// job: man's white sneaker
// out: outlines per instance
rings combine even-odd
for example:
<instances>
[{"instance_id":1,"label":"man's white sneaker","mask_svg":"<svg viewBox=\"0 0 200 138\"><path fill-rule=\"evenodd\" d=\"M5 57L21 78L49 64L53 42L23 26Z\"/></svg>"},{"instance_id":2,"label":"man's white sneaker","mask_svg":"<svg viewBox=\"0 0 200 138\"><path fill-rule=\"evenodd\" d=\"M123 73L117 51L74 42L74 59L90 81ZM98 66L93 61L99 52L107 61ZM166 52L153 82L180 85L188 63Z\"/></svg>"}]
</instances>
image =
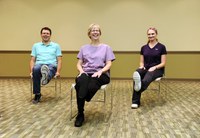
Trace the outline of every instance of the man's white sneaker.
<instances>
[{"instance_id":1,"label":"man's white sneaker","mask_svg":"<svg viewBox=\"0 0 200 138\"><path fill-rule=\"evenodd\" d=\"M138 108L138 104L132 104L131 107L133 109L137 109Z\"/></svg>"},{"instance_id":2,"label":"man's white sneaker","mask_svg":"<svg viewBox=\"0 0 200 138\"><path fill-rule=\"evenodd\" d=\"M133 78L135 83L134 84L134 89L135 91L139 91L141 88L141 79L140 75L136 70L133 74Z\"/></svg>"},{"instance_id":3,"label":"man's white sneaker","mask_svg":"<svg viewBox=\"0 0 200 138\"><path fill-rule=\"evenodd\" d=\"M41 70L42 77L41 80L41 85L45 85L49 82L48 81L49 67L46 65L42 65Z\"/></svg>"}]
</instances>

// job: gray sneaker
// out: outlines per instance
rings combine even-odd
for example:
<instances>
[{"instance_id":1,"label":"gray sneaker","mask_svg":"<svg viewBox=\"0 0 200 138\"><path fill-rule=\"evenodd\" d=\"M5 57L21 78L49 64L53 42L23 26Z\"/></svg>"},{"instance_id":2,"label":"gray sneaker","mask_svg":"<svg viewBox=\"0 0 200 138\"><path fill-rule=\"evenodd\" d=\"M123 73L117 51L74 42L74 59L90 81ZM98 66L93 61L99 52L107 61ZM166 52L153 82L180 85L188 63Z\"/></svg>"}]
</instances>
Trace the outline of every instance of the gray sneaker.
<instances>
[{"instance_id":1,"label":"gray sneaker","mask_svg":"<svg viewBox=\"0 0 200 138\"><path fill-rule=\"evenodd\" d=\"M41 70L42 77L41 80L41 85L45 85L49 82L48 77L49 71L49 67L46 65L42 65Z\"/></svg>"},{"instance_id":2,"label":"gray sneaker","mask_svg":"<svg viewBox=\"0 0 200 138\"><path fill-rule=\"evenodd\" d=\"M136 70L133 74L133 78L135 83L134 84L134 90L138 92L141 88L141 79L140 75Z\"/></svg>"}]
</instances>

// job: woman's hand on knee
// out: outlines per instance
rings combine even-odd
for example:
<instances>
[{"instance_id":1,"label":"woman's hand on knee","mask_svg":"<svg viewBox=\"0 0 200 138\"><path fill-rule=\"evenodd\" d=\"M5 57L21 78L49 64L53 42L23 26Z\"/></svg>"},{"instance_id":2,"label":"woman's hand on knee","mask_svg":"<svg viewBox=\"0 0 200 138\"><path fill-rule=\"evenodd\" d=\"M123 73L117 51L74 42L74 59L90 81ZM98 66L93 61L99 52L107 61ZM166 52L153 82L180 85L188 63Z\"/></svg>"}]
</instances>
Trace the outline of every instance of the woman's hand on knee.
<instances>
[{"instance_id":1,"label":"woman's hand on knee","mask_svg":"<svg viewBox=\"0 0 200 138\"><path fill-rule=\"evenodd\" d=\"M100 71L94 73L92 76L93 77L98 77L99 78L101 76L102 72L102 70L98 70Z\"/></svg>"}]
</instances>

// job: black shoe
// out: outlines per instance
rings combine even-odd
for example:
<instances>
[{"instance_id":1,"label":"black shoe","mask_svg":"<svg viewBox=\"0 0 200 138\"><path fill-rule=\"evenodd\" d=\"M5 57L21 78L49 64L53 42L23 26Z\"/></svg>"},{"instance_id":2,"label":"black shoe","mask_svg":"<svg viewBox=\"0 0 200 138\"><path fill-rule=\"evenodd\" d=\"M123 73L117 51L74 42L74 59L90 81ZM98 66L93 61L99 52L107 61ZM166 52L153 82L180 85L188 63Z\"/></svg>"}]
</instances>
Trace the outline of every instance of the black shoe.
<instances>
[{"instance_id":1,"label":"black shoe","mask_svg":"<svg viewBox=\"0 0 200 138\"><path fill-rule=\"evenodd\" d=\"M41 95L42 94L35 94L34 100L32 102L33 104L37 104L39 101L40 103Z\"/></svg>"},{"instance_id":2,"label":"black shoe","mask_svg":"<svg viewBox=\"0 0 200 138\"><path fill-rule=\"evenodd\" d=\"M75 127L81 127L84 121L84 114L82 112L81 114L79 113L76 118L75 123Z\"/></svg>"}]
</instances>

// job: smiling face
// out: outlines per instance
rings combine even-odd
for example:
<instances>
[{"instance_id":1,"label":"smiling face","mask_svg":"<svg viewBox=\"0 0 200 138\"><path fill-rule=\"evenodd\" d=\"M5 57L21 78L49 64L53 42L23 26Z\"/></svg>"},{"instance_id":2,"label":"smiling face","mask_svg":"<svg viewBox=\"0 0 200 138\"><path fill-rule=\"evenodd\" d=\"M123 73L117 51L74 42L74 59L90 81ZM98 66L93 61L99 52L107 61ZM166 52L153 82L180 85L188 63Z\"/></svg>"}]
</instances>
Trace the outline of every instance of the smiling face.
<instances>
[{"instance_id":1,"label":"smiling face","mask_svg":"<svg viewBox=\"0 0 200 138\"><path fill-rule=\"evenodd\" d=\"M42 30L41 35L42 40L45 44L46 43L50 41L51 33L49 30L44 30L46 29Z\"/></svg>"},{"instance_id":2,"label":"smiling face","mask_svg":"<svg viewBox=\"0 0 200 138\"><path fill-rule=\"evenodd\" d=\"M99 40L99 39L101 35L101 31L100 26L96 24L92 24L92 26L91 24L88 30L88 35L91 40Z\"/></svg>"},{"instance_id":3,"label":"smiling face","mask_svg":"<svg viewBox=\"0 0 200 138\"><path fill-rule=\"evenodd\" d=\"M147 30L147 36L149 41L154 42L152 41L157 41L157 30L155 28L151 28Z\"/></svg>"}]
</instances>

